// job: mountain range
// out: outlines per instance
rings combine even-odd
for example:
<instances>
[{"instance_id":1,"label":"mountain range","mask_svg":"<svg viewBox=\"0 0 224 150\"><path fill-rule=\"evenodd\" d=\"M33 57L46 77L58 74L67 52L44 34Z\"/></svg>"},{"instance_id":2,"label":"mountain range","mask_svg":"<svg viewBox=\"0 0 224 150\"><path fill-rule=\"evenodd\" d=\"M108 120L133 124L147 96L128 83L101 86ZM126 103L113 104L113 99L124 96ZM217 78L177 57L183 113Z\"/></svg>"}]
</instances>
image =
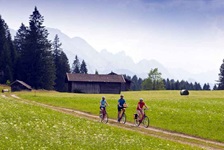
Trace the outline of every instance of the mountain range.
<instances>
[{"instance_id":1,"label":"mountain range","mask_svg":"<svg viewBox=\"0 0 224 150\"><path fill-rule=\"evenodd\" d=\"M184 80L190 82L198 82L202 85L205 83L209 83L211 87L215 84L218 78L218 74L215 70L202 73L198 74L193 74L186 71L182 68L171 69L163 65L159 62L153 59L148 60L144 59L136 63L135 63L131 57L127 56L125 52L123 51L114 54L104 49L99 52L91 46L88 42L81 38L77 37L71 38L57 29L51 28L47 28L49 33L49 37L48 35L49 40L53 41L56 34L57 34L62 44L62 49L66 54L69 60L71 66L77 54L80 62L84 59L87 65L88 73L95 73L96 70L101 74L105 74L113 72L120 74L125 74L131 76L136 75L143 79L147 77L150 70L154 68L158 68L161 73L163 78L166 79L166 78L178 80ZM15 35L15 30L11 30L12 37L16 36Z\"/></svg>"},{"instance_id":2,"label":"mountain range","mask_svg":"<svg viewBox=\"0 0 224 150\"><path fill-rule=\"evenodd\" d=\"M164 66L157 61L152 59L153 60L141 60L140 62L136 63L135 63L131 57L127 56L125 52L123 51L114 54L104 49L99 52L96 50L82 38L78 37L71 38L66 35L59 30L51 28L47 28L50 34L49 35L49 40L53 40L56 34L58 35L60 40L62 44L62 47L65 53L66 53L69 60L70 64L72 64L75 58L75 54L76 55L82 60L83 58L87 64L89 74L90 73L95 73L96 69L99 73L105 74L106 73L115 72L119 74L125 74L130 76L137 75L137 76L142 78L146 78L151 68L159 68L159 71L164 75L162 76L168 77L172 76Z\"/></svg>"}]
</instances>

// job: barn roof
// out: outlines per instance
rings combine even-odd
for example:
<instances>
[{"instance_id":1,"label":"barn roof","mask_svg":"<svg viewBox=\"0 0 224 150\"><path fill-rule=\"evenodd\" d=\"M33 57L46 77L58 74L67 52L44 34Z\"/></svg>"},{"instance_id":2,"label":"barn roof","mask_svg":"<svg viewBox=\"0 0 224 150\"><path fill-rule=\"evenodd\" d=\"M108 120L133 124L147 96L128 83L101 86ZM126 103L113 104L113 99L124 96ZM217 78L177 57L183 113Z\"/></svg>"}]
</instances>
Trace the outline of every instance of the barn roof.
<instances>
[{"instance_id":1,"label":"barn roof","mask_svg":"<svg viewBox=\"0 0 224 150\"><path fill-rule=\"evenodd\" d=\"M24 82L19 80L16 80L10 84L12 85L18 82L19 83L24 86L28 89L32 90L32 87Z\"/></svg>"},{"instance_id":2,"label":"barn roof","mask_svg":"<svg viewBox=\"0 0 224 150\"><path fill-rule=\"evenodd\" d=\"M82 74L70 73L66 73L67 82L68 81L85 82L108 82L112 83L110 82L117 83L125 83L125 80L123 76L121 75L111 75L95 74Z\"/></svg>"},{"instance_id":3,"label":"barn roof","mask_svg":"<svg viewBox=\"0 0 224 150\"><path fill-rule=\"evenodd\" d=\"M125 82L129 83L133 82L132 81L124 76ZM112 72L107 75L119 75L111 71Z\"/></svg>"}]
</instances>

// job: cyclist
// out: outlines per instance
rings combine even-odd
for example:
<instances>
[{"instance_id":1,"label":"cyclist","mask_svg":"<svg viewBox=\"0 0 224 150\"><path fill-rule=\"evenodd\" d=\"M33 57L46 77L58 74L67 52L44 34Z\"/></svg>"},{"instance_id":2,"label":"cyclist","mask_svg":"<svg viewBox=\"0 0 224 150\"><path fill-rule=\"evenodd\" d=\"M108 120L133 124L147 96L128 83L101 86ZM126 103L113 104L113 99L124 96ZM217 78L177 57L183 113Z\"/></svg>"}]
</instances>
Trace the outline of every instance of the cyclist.
<instances>
[{"instance_id":1,"label":"cyclist","mask_svg":"<svg viewBox=\"0 0 224 150\"><path fill-rule=\"evenodd\" d=\"M109 105L106 100L104 96L102 96L102 98L100 102L100 111L104 113L106 112L106 106L110 106Z\"/></svg>"},{"instance_id":2,"label":"cyclist","mask_svg":"<svg viewBox=\"0 0 224 150\"><path fill-rule=\"evenodd\" d=\"M120 94L120 99L118 101L118 122L120 122L121 116L125 111L126 106L126 102L124 98L123 97L125 96L121 95ZM121 112L122 109L122 114Z\"/></svg>"},{"instance_id":3,"label":"cyclist","mask_svg":"<svg viewBox=\"0 0 224 150\"><path fill-rule=\"evenodd\" d=\"M136 109L139 116L142 116L139 118L142 118L138 121L141 122L142 122L144 115L144 106L147 110L148 109L147 105L143 102L143 98L139 98L141 99L139 101Z\"/></svg>"}]
</instances>

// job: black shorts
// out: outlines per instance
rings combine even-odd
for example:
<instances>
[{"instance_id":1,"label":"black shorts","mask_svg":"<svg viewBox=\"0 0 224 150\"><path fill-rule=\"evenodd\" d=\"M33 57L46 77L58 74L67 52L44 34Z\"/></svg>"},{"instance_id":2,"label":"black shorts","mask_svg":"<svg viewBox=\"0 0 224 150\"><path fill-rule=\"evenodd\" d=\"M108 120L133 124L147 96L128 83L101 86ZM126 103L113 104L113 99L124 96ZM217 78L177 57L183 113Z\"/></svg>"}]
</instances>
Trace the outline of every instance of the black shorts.
<instances>
[{"instance_id":1,"label":"black shorts","mask_svg":"<svg viewBox=\"0 0 224 150\"><path fill-rule=\"evenodd\" d=\"M125 107L119 107L118 105L118 111L120 111Z\"/></svg>"},{"instance_id":2,"label":"black shorts","mask_svg":"<svg viewBox=\"0 0 224 150\"><path fill-rule=\"evenodd\" d=\"M103 109L105 110L107 108L103 107L100 106L100 109L104 108Z\"/></svg>"}]
</instances>

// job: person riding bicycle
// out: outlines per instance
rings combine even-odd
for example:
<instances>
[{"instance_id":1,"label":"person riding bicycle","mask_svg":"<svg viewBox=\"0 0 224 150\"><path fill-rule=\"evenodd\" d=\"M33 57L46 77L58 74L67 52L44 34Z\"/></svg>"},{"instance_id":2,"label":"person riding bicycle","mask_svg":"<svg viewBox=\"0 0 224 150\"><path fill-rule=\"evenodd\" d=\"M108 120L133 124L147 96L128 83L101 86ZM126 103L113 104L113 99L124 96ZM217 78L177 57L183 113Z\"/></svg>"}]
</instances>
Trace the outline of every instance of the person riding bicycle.
<instances>
[{"instance_id":1,"label":"person riding bicycle","mask_svg":"<svg viewBox=\"0 0 224 150\"><path fill-rule=\"evenodd\" d=\"M148 109L147 105L143 102L143 98L139 98L141 99L139 101L136 109L139 116L142 116L139 118L142 118L138 121L141 122L142 122L144 115L144 106L147 110Z\"/></svg>"},{"instance_id":2,"label":"person riding bicycle","mask_svg":"<svg viewBox=\"0 0 224 150\"><path fill-rule=\"evenodd\" d=\"M103 111L106 112L106 106L110 106L109 105L106 100L104 96L102 96L102 98L100 102L100 111L103 112Z\"/></svg>"},{"instance_id":3,"label":"person riding bicycle","mask_svg":"<svg viewBox=\"0 0 224 150\"><path fill-rule=\"evenodd\" d=\"M126 104L126 102L124 98L123 97L125 96L121 95L120 94L120 99L118 101L118 121L119 123L121 119L121 115L125 112L125 108L127 107ZM121 109L123 111L121 114Z\"/></svg>"}]
</instances>

